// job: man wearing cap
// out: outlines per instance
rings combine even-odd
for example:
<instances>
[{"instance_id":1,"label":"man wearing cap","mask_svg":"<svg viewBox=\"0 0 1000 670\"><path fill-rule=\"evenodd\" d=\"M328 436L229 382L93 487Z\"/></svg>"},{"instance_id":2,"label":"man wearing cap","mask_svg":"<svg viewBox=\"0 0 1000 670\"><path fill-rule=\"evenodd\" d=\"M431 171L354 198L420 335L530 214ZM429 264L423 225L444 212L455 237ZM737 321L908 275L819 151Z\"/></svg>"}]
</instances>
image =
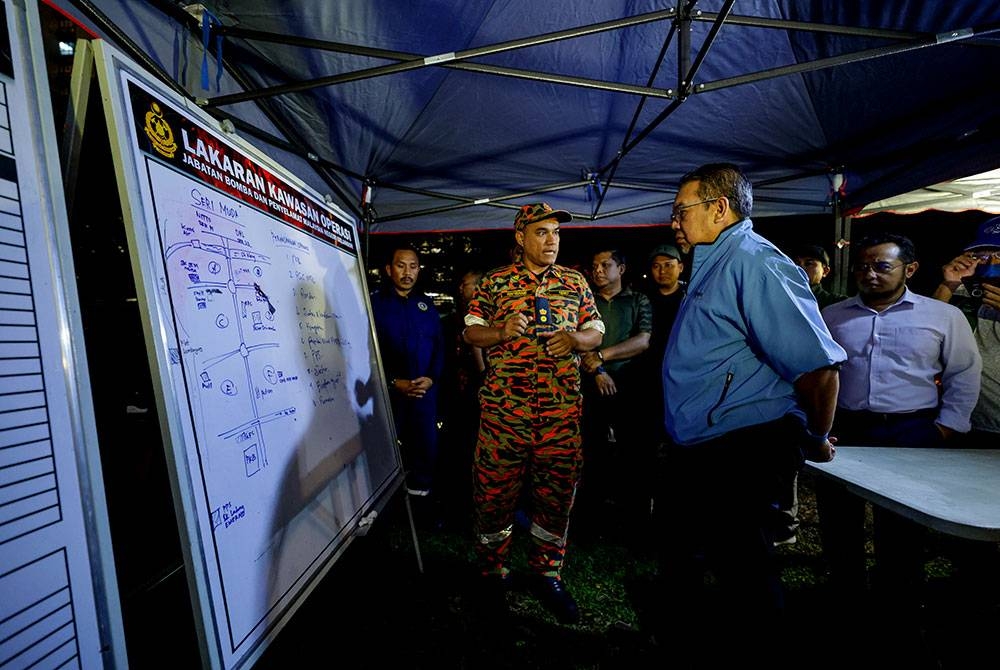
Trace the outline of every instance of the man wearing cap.
<instances>
[{"instance_id":1,"label":"man wearing cap","mask_svg":"<svg viewBox=\"0 0 1000 670\"><path fill-rule=\"evenodd\" d=\"M965 312L974 328L974 335L983 363L979 398L971 417L972 430L964 442L966 447L997 448L1000 443L1000 217L994 217L982 223L973 242L965 248L964 252L943 267L943 280L933 295L937 299L953 303Z\"/></svg>"},{"instance_id":2,"label":"man wearing cap","mask_svg":"<svg viewBox=\"0 0 1000 670\"><path fill-rule=\"evenodd\" d=\"M942 267L943 280L932 297L953 304L963 311L973 328L974 336L982 361L981 386L977 403L970 417L971 428L960 444L963 448L996 449L1000 444L1000 217L993 217L979 225L973 242L964 248L963 253ZM958 577L976 597L993 606L1000 592L1000 577L997 573L998 543L949 538L952 546L950 557L956 568Z\"/></svg>"},{"instance_id":3,"label":"man wearing cap","mask_svg":"<svg viewBox=\"0 0 1000 670\"><path fill-rule=\"evenodd\" d=\"M803 244L792 248L788 254L796 265L802 268L806 274L810 287L821 309L836 302L846 299L847 295L836 294L826 289L821 282L829 275L831 268L829 256L824 248L818 245Z\"/></svg>"},{"instance_id":4,"label":"man wearing cap","mask_svg":"<svg viewBox=\"0 0 1000 670\"><path fill-rule=\"evenodd\" d=\"M664 354L674 321L686 292L686 282L679 279L685 268L680 250L673 244L661 244L653 249L647 259L651 286L647 293L652 311L652 330L649 349L645 352L642 364L647 381L643 385L645 393L642 403L642 414L648 418L642 422L652 435L655 460L652 488L655 527L659 530L664 522L665 493L662 489L665 473L658 472L669 439L664 426L663 378L662 373Z\"/></svg>"},{"instance_id":5,"label":"man wearing cap","mask_svg":"<svg viewBox=\"0 0 1000 670\"><path fill-rule=\"evenodd\" d=\"M532 590L561 623L576 623L579 619L578 607L562 581L561 570L564 562L570 515L582 465L580 426L582 406L579 353L599 347L605 328L584 275L557 264L561 224L572 220L570 213L539 203L522 206L514 217L515 241L524 251L512 264L487 273L479 283L465 317L465 342L485 349L488 373L480 391L481 421L474 459L473 515L477 560L484 579L482 595L496 608L504 606L503 595L509 584L509 560L516 509L523 486L528 486L531 548L527 560L533 573Z\"/></svg>"},{"instance_id":6,"label":"man wearing cap","mask_svg":"<svg viewBox=\"0 0 1000 670\"><path fill-rule=\"evenodd\" d=\"M802 272L770 242L754 232L750 217L753 201L751 181L733 164L707 164L681 177L670 221L693 247L690 280L665 350L663 369L666 428L672 440L667 465L669 501L667 547L662 568L668 590L663 599L677 611L667 632L691 654L730 653L736 644L748 660L769 660L782 641L783 593L774 560L770 516L780 481L801 468L803 456L820 461L831 460L834 451L828 434L832 424L838 385L838 367L847 356L832 338ZM721 588L719 605L707 613L697 614L704 601L704 566L711 568Z\"/></svg>"},{"instance_id":7,"label":"man wearing cap","mask_svg":"<svg viewBox=\"0 0 1000 670\"><path fill-rule=\"evenodd\" d=\"M662 379L660 372L667 343L675 318L685 294L686 282L679 280L685 266L680 251L674 244L660 244L648 255L648 265L652 286L647 295L652 306L653 325L650 343L646 358L655 369L656 384L662 389ZM662 395L660 393L658 414L662 417Z\"/></svg>"}]
</instances>

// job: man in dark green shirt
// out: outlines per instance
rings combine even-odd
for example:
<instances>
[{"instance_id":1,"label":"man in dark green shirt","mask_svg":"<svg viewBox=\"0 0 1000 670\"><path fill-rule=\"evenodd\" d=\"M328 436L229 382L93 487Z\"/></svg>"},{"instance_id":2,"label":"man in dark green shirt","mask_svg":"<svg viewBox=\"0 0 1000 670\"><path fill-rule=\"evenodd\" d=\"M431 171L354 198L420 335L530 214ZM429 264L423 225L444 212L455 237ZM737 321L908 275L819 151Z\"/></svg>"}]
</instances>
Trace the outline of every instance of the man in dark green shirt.
<instances>
[{"instance_id":1,"label":"man in dark green shirt","mask_svg":"<svg viewBox=\"0 0 1000 670\"><path fill-rule=\"evenodd\" d=\"M584 527L600 531L623 528L632 519L640 526L649 518L652 456L651 438L640 429L645 423L638 414L642 392L640 368L652 332L652 310L647 296L627 287L622 280L627 268L623 252L615 249L605 249L592 254L590 276L596 303L606 330L601 349L581 354L581 369L584 374L584 473L581 490L581 515ZM624 528L632 536L633 529Z\"/></svg>"}]
</instances>

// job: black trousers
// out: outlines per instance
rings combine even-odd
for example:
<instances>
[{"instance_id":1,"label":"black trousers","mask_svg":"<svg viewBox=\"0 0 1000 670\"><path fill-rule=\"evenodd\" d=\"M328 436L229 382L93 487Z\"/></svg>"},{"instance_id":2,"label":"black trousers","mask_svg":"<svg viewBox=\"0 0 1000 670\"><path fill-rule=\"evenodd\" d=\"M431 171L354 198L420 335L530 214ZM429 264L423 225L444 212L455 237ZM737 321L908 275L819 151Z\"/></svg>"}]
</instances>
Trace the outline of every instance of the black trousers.
<instances>
[{"instance_id":1,"label":"black trousers","mask_svg":"<svg viewBox=\"0 0 1000 670\"><path fill-rule=\"evenodd\" d=\"M869 587L865 553L865 500L851 493L840 483L821 477L816 482L817 506L824 552L829 566L834 593L849 602ZM873 506L873 529L876 563L871 586L883 595L885 601L899 608L911 608L918 594L918 587L923 580L923 562L927 530L921 525L882 507ZM938 410L932 409L893 414L838 409L833 432L841 446L934 448L946 445L934 423Z\"/></svg>"},{"instance_id":2,"label":"black trousers","mask_svg":"<svg viewBox=\"0 0 1000 670\"><path fill-rule=\"evenodd\" d=\"M800 447L805 430L802 421L791 415L778 420L737 430L714 439L688 447L672 446L666 456L666 484L664 491L668 504L659 520L661 535L660 567L666 605L677 610L671 620L684 622L667 633L680 644L718 646L721 650L731 641L752 656L757 652L765 657L781 647L784 600L779 571L774 559L773 515L780 495L804 464Z\"/></svg>"}]
</instances>

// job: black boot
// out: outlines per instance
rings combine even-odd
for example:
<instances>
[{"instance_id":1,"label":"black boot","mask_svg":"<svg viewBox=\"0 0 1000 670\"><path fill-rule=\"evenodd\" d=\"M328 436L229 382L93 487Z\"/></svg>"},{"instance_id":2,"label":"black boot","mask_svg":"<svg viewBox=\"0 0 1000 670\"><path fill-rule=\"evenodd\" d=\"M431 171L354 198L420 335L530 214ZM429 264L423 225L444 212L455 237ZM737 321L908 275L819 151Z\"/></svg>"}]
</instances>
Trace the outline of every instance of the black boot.
<instances>
[{"instance_id":1,"label":"black boot","mask_svg":"<svg viewBox=\"0 0 1000 670\"><path fill-rule=\"evenodd\" d=\"M536 576L531 584L531 590L534 595L559 622L565 624L575 624L579 622L580 616L578 606L562 580L556 577Z\"/></svg>"}]
</instances>

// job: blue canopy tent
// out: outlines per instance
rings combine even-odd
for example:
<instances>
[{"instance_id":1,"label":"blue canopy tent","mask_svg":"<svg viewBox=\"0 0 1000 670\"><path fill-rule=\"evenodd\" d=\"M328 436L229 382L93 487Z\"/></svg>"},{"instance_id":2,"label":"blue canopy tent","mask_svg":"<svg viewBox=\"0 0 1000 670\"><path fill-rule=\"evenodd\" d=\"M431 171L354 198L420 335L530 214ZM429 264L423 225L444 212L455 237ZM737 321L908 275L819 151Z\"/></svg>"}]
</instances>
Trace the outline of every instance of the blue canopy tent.
<instances>
[{"instance_id":1,"label":"blue canopy tent","mask_svg":"<svg viewBox=\"0 0 1000 670\"><path fill-rule=\"evenodd\" d=\"M818 217L840 227L828 241L845 232L844 214L901 193L1000 167L1000 31L1000 4L963 0L946 3L822 3L809 0L566 2L415 0L206 0L42 0L97 37L103 37L220 119L354 215L371 234L412 233L486 231L481 238L509 237L514 206L540 199L572 212L582 227L651 227L638 233L664 234L679 176L705 161L733 161L743 166L755 184L755 218L785 216L807 237ZM79 283L89 366L124 373L96 375L93 395L109 476L117 557L135 641L173 639L176 645L148 644L152 664L183 650L188 619L160 606L165 587L175 603L178 556L166 492L168 475L160 445L164 425L150 379L148 341L138 336L145 316L137 296L124 226L115 218L109 179L96 151L81 153L92 181L81 180L70 218L81 279ZM91 140L108 142L103 116L94 104L78 121L97 121Z\"/></svg>"},{"instance_id":2,"label":"blue canopy tent","mask_svg":"<svg viewBox=\"0 0 1000 670\"><path fill-rule=\"evenodd\" d=\"M346 0L338 2L231 0L193 4L171 0L59 0L55 3L99 34L106 35L267 150L297 157L308 167L302 177L360 217L369 232L413 232L507 228L515 205L542 199L598 226L662 225L668 218L675 185L682 173L706 161L739 163L755 181L755 216L852 212L873 201L1000 166L1000 89L994 83L1000 67L1000 4L969 1L942 3L819 3L803 0L561 3L514 0L478 3L413 0Z\"/></svg>"}]
</instances>

